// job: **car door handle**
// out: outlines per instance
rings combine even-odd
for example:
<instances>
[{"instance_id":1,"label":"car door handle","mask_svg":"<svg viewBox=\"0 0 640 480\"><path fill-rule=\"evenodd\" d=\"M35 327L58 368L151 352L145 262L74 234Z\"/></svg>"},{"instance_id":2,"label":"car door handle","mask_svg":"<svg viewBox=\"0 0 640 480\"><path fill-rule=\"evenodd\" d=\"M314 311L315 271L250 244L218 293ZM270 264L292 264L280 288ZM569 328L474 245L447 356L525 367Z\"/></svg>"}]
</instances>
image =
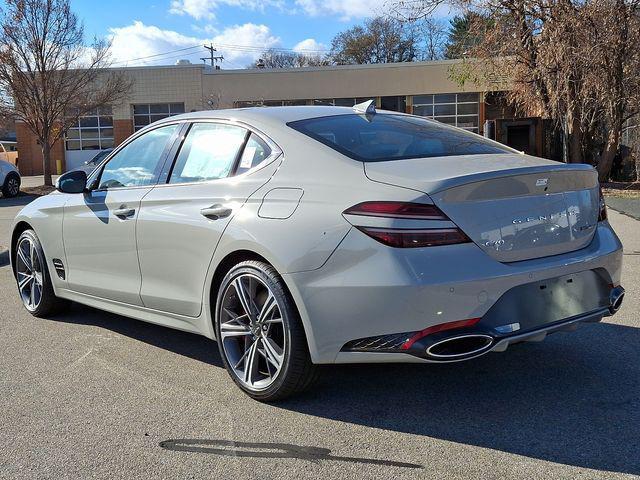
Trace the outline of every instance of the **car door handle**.
<instances>
[{"instance_id":1,"label":"car door handle","mask_svg":"<svg viewBox=\"0 0 640 480\"><path fill-rule=\"evenodd\" d=\"M124 219L128 218L134 215L135 213L135 209L126 207L127 206L122 206L118 209L114 210L113 214L117 217Z\"/></svg>"},{"instance_id":2,"label":"car door handle","mask_svg":"<svg viewBox=\"0 0 640 480\"><path fill-rule=\"evenodd\" d=\"M210 207L201 209L200 213L204 216L210 219L214 220L227 217L232 214L232 209L222 206L224 205L217 204Z\"/></svg>"}]
</instances>

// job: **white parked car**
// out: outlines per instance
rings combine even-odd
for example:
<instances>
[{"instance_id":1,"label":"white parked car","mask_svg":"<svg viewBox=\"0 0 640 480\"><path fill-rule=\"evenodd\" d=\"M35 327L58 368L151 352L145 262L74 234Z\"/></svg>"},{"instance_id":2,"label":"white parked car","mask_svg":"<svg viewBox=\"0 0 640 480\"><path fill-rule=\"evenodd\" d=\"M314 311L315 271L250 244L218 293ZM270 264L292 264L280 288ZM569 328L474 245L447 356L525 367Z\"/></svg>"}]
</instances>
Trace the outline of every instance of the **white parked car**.
<instances>
[{"instance_id":1,"label":"white parked car","mask_svg":"<svg viewBox=\"0 0 640 480\"><path fill-rule=\"evenodd\" d=\"M251 397L268 402L305 389L314 380L319 364L371 362L447 362L471 359L522 341L543 339L546 334L612 315L619 309L624 292L620 284L623 246L611 228L594 169L590 165L564 164L525 155L475 134L420 117L373 110L369 104L353 107L281 107L195 112L162 120L141 130L116 149L88 178L84 171L72 171L59 178L57 192L36 200L19 212L12 230L11 261L23 305L35 316L49 315L71 300L116 313L217 339L222 360L236 384Z\"/></svg>"},{"instance_id":2,"label":"white parked car","mask_svg":"<svg viewBox=\"0 0 640 480\"><path fill-rule=\"evenodd\" d=\"M0 185L3 197L13 197L17 196L20 190L21 178L17 168L12 164L4 160L0 160Z\"/></svg>"},{"instance_id":3,"label":"white parked car","mask_svg":"<svg viewBox=\"0 0 640 480\"><path fill-rule=\"evenodd\" d=\"M109 148L100 151L94 156L90 159L86 161L83 165L73 170L81 170L85 171L87 175L90 175L96 167L98 167L103 160L113 151L113 148Z\"/></svg>"}]
</instances>

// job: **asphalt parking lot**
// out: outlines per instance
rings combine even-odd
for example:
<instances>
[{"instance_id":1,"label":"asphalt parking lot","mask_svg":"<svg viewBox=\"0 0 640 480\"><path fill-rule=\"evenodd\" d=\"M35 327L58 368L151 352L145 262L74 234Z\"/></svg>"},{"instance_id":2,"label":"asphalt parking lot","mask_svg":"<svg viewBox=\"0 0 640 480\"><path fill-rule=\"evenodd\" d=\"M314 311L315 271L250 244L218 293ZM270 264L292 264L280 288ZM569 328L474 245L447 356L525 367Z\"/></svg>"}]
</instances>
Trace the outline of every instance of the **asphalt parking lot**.
<instances>
[{"instance_id":1,"label":"asphalt parking lot","mask_svg":"<svg viewBox=\"0 0 640 480\"><path fill-rule=\"evenodd\" d=\"M34 319L21 307L8 263L7 249L10 222L28 196L12 200L0 198L0 478L19 478L372 478L630 478L640 475L640 221L610 210L610 219L626 246L623 284L627 290L625 304L617 316L570 333L559 333L538 344L525 344L466 363L447 365L380 365L327 367L319 384L304 396L275 405L258 404L242 394L227 377L213 341L80 306L63 315L49 320Z\"/></svg>"}]
</instances>

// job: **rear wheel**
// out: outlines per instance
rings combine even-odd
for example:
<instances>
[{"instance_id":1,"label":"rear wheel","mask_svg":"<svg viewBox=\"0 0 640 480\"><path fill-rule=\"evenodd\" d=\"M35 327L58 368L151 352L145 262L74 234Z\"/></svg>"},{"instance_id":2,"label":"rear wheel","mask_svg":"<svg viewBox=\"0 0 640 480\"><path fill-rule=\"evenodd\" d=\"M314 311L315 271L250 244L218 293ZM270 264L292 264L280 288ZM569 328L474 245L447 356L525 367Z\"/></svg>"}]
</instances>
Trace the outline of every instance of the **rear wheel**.
<instances>
[{"instance_id":1,"label":"rear wheel","mask_svg":"<svg viewBox=\"0 0 640 480\"><path fill-rule=\"evenodd\" d=\"M9 198L17 196L19 192L20 188L20 176L13 172L8 174L2 187L3 196Z\"/></svg>"},{"instance_id":2,"label":"rear wheel","mask_svg":"<svg viewBox=\"0 0 640 480\"><path fill-rule=\"evenodd\" d=\"M38 238L33 230L26 230L20 236L16 244L15 259L16 278L19 292L24 306L31 314L37 317L44 317L58 312L67 305L66 301L55 296L42 247Z\"/></svg>"},{"instance_id":3,"label":"rear wheel","mask_svg":"<svg viewBox=\"0 0 640 480\"><path fill-rule=\"evenodd\" d=\"M317 368L311 361L302 324L293 302L276 270L266 263L257 261L245 261L234 266L223 279L217 296L215 325L219 348L224 364L235 383L252 398L262 401L275 401L300 392L310 386L317 376Z\"/></svg>"}]
</instances>

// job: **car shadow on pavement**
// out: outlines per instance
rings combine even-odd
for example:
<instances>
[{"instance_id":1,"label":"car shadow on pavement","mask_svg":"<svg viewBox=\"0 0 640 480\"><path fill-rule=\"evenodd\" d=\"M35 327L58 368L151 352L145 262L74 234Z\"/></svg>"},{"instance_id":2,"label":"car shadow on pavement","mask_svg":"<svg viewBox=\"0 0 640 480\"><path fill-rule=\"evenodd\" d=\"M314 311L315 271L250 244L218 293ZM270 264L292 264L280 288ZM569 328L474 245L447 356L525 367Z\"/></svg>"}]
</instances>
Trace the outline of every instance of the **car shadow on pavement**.
<instances>
[{"instance_id":1,"label":"car shadow on pavement","mask_svg":"<svg viewBox=\"0 0 640 480\"><path fill-rule=\"evenodd\" d=\"M30 203L38 197L31 195L22 194L12 198L7 198L0 195L0 207L9 207L24 206Z\"/></svg>"},{"instance_id":2,"label":"car shadow on pavement","mask_svg":"<svg viewBox=\"0 0 640 480\"><path fill-rule=\"evenodd\" d=\"M215 341L202 336L140 321L73 303L67 312L51 317L52 321L84 325L94 325L180 355L200 361L217 367L224 368Z\"/></svg>"},{"instance_id":3,"label":"car shadow on pavement","mask_svg":"<svg viewBox=\"0 0 640 480\"><path fill-rule=\"evenodd\" d=\"M471 362L436 365L354 365L328 368L321 383L306 395L278 404L278 407L305 414L376 428L408 433L492 449L542 460L598 470L640 474L640 329L604 323L585 326L571 334L555 334L542 343L516 345L504 353L492 353Z\"/></svg>"},{"instance_id":4,"label":"car shadow on pavement","mask_svg":"<svg viewBox=\"0 0 640 480\"><path fill-rule=\"evenodd\" d=\"M577 332L553 334L543 342L515 345L503 353L491 353L469 362L425 365L391 364L325 366L321 381L308 392L273 406L295 412L375 428L401 432L487 448L551 462L604 471L640 474L640 329L609 323L583 325ZM69 312L52 320L70 323L95 325L181 355L223 368L215 343L204 337L138 321L74 304Z\"/></svg>"},{"instance_id":5,"label":"car shadow on pavement","mask_svg":"<svg viewBox=\"0 0 640 480\"><path fill-rule=\"evenodd\" d=\"M0 267L4 267L9 265L10 261L9 255L9 251L7 250L2 250L4 251L0 251Z\"/></svg>"}]
</instances>

